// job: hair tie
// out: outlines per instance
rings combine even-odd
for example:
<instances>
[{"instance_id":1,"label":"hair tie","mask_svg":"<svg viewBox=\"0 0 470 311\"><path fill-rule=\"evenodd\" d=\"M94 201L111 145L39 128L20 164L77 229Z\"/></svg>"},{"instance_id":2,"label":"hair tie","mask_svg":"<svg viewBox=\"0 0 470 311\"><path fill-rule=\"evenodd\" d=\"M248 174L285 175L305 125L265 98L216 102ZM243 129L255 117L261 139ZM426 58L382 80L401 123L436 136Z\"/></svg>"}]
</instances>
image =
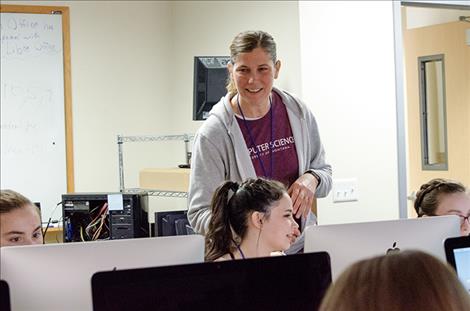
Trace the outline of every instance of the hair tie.
<instances>
[{"instance_id":1,"label":"hair tie","mask_svg":"<svg viewBox=\"0 0 470 311\"><path fill-rule=\"evenodd\" d=\"M443 185L447 184L447 182L439 182L432 186L430 186L422 190L419 200L416 205L417 205L415 209L419 217L423 216L425 214L421 207L421 205L423 201L425 196L434 190L438 188Z\"/></svg>"},{"instance_id":2,"label":"hair tie","mask_svg":"<svg viewBox=\"0 0 470 311\"><path fill-rule=\"evenodd\" d=\"M227 201L227 205L230 202L231 198L235 195L239 188L239 184L236 182L231 182L231 184L228 190Z\"/></svg>"},{"instance_id":3,"label":"hair tie","mask_svg":"<svg viewBox=\"0 0 470 311\"><path fill-rule=\"evenodd\" d=\"M234 192L238 192L237 191L239 188L239 184L236 182L232 182L231 187L230 185L230 189Z\"/></svg>"},{"instance_id":4,"label":"hair tie","mask_svg":"<svg viewBox=\"0 0 470 311\"><path fill-rule=\"evenodd\" d=\"M423 197L427 194L438 188L443 185L447 184L447 182L438 182L438 183L425 189L424 190L422 196Z\"/></svg>"}]
</instances>

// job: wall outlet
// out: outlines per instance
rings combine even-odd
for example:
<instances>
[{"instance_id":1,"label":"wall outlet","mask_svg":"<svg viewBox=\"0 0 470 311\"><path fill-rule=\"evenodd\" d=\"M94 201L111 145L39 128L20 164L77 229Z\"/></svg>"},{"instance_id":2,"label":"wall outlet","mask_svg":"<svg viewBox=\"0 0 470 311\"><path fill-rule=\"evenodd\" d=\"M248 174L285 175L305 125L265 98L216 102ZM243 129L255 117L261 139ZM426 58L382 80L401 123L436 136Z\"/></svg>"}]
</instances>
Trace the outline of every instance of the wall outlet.
<instances>
[{"instance_id":1,"label":"wall outlet","mask_svg":"<svg viewBox=\"0 0 470 311\"><path fill-rule=\"evenodd\" d=\"M333 203L343 202L347 202L358 201L358 186L356 178L352 178L348 179L337 179L333 180Z\"/></svg>"}]
</instances>

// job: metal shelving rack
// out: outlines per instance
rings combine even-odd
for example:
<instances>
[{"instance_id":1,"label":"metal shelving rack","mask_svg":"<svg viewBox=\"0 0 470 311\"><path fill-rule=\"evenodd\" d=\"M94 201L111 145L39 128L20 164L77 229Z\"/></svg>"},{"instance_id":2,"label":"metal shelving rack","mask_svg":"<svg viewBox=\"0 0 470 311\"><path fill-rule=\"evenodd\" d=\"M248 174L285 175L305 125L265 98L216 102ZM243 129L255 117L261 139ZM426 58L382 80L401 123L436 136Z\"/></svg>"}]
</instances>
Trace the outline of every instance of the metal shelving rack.
<instances>
[{"instance_id":1,"label":"metal shelving rack","mask_svg":"<svg viewBox=\"0 0 470 311\"><path fill-rule=\"evenodd\" d=\"M119 169L120 187L120 191L123 193L146 193L149 195L156 196L180 198L187 198L187 192L170 191L154 189L129 188L125 189L124 178L123 149L123 144L126 142L146 142L169 141L184 141L185 147L186 165L189 165L191 154L189 151L189 142L194 138L194 134L184 134L180 135L160 135L156 136L152 135L145 135L129 136L117 135Z\"/></svg>"}]
</instances>

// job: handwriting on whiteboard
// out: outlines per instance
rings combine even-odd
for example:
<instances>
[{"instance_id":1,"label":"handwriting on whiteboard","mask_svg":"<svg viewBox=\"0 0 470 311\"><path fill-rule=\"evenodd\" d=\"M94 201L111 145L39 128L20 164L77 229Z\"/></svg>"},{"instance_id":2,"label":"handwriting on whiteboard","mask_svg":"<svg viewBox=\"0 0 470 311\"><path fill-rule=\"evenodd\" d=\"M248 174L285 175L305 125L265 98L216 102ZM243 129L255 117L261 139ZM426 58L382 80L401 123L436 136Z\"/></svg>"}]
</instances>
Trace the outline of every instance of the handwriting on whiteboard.
<instances>
[{"instance_id":1,"label":"handwriting on whiteboard","mask_svg":"<svg viewBox=\"0 0 470 311\"><path fill-rule=\"evenodd\" d=\"M1 58L7 58L11 57L20 58L24 55L32 56L36 55L61 53L62 47L56 44L51 40L50 35L54 30L54 26L46 21L42 20L27 19L23 17L8 16L0 20L1 38Z\"/></svg>"}]
</instances>

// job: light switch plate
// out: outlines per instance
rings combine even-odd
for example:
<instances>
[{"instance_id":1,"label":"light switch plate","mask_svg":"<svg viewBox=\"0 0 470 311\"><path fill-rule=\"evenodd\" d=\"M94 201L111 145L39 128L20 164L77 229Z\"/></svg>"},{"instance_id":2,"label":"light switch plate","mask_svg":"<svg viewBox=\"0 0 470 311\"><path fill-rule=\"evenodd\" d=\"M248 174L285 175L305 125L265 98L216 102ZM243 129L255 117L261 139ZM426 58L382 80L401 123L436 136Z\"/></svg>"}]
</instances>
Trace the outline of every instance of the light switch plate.
<instances>
[{"instance_id":1,"label":"light switch plate","mask_svg":"<svg viewBox=\"0 0 470 311\"><path fill-rule=\"evenodd\" d=\"M358 185L357 178L351 178L347 179L337 179L333 180L333 203L343 202L347 202L358 201Z\"/></svg>"}]
</instances>

